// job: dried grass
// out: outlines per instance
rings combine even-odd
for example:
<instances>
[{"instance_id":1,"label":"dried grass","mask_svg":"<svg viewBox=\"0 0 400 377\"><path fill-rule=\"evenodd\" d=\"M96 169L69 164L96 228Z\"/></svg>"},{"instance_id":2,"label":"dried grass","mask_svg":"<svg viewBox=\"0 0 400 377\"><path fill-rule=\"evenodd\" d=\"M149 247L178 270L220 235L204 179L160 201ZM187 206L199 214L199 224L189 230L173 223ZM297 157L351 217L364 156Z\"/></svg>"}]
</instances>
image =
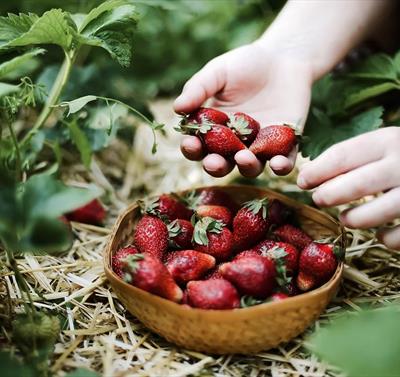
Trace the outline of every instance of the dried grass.
<instances>
[{"instance_id":1,"label":"dried grass","mask_svg":"<svg viewBox=\"0 0 400 377\"><path fill-rule=\"evenodd\" d=\"M126 376L248 376L252 377L269 376L277 377L296 376L312 377L339 376L340 372L320 362L302 346L311 328L303 335L276 349L252 356L212 356L177 348L149 331L127 312L111 290L104 276L101 258L113 221L124 206L144 192L153 193L166 192L198 185L215 183L215 180L205 174L198 165L184 160L177 151L178 137L171 134L169 138L160 142L159 153L155 157L150 154L150 139L147 127L139 126L134 149L129 149L126 144L118 142L94 161L91 171L87 172L80 166L71 166L64 174L70 183L94 182L106 190L109 198L109 218L105 228L72 223L76 237L73 247L67 254L60 256L29 256L19 259L19 265L30 286L37 308L51 310L59 314L64 326L55 350L51 368L56 376L62 376L67 371L77 367L89 368L107 376L121 377ZM316 328L347 311L357 311L366 306L376 306L400 300L399 285L400 253L386 248L375 240L373 230L349 231L350 242L347 251L344 281L339 294L315 324ZM0 314L1 324L0 344L5 347L10 346L9 320L11 311L21 311L21 295L12 273L5 268L1 271L0 290ZM270 187L284 191L295 189L293 175L286 178L268 177ZM170 102L158 102L154 113L170 118ZM217 182L223 184L232 179L232 175Z\"/></svg>"}]
</instances>

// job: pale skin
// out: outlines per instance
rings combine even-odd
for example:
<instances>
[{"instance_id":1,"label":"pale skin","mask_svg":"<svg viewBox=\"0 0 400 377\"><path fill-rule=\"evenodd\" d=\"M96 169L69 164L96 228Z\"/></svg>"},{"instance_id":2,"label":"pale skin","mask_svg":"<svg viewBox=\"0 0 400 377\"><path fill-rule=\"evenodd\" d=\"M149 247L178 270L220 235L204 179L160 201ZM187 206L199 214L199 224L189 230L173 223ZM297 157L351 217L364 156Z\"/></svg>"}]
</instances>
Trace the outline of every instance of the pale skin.
<instances>
[{"instance_id":1,"label":"pale skin","mask_svg":"<svg viewBox=\"0 0 400 377\"><path fill-rule=\"evenodd\" d=\"M190 113L209 99L208 105L228 112L241 111L247 113L265 126L284 123L296 125L298 132L302 132L309 108L312 83L335 67L353 47L382 29L397 3L390 0L293 0L288 2L275 21L258 41L226 53L210 61L186 83L181 94L175 101L174 108L177 113ZM353 138L333 146L314 160L301 167L297 183L301 189L314 189L313 198L318 206L332 206L346 203L373 194L384 193L371 201L342 213L340 219L344 225L354 228L382 227L400 216L400 128L390 127ZM212 176L221 177L229 173L235 166L216 153L205 156L200 140L193 136L184 136L181 145L182 152L189 160L203 160L203 167ZM234 156L235 163L243 176L255 177L263 171L264 165L248 150L241 150ZM276 156L269 161L269 167L278 175L288 174L294 167L297 151L293 150L289 156ZM379 231L379 238L390 248L400 248L400 226Z\"/></svg>"}]
</instances>

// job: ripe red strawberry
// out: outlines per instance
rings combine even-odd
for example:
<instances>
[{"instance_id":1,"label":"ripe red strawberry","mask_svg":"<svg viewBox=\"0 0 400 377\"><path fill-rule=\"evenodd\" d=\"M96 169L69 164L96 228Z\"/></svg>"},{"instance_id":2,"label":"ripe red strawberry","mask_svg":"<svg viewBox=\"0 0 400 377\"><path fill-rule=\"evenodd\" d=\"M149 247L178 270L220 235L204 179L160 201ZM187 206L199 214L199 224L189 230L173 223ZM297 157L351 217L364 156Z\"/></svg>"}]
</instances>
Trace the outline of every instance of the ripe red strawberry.
<instances>
[{"instance_id":1,"label":"ripe red strawberry","mask_svg":"<svg viewBox=\"0 0 400 377\"><path fill-rule=\"evenodd\" d=\"M292 244L294 246L299 250L303 249L313 241L311 237L302 230L290 224L285 224L276 229L274 233L281 241Z\"/></svg>"},{"instance_id":2,"label":"ripe red strawberry","mask_svg":"<svg viewBox=\"0 0 400 377\"><path fill-rule=\"evenodd\" d=\"M167 226L168 229L170 242L174 248L176 247L182 249L190 249L192 246L192 240L194 228L191 222L186 220L180 219L176 219Z\"/></svg>"},{"instance_id":3,"label":"ripe red strawberry","mask_svg":"<svg viewBox=\"0 0 400 377\"><path fill-rule=\"evenodd\" d=\"M273 301L281 301L288 298L289 296L286 294L282 292L277 292L273 294L272 294L270 298L272 302Z\"/></svg>"},{"instance_id":4,"label":"ripe red strawberry","mask_svg":"<svg viewBox=\"0 0 400 377\"><path fill-rule=\"evenodd\" d=\"M227 208L222 206L214 205L201 205L196 208L196 213L200 218L209 217L210 217L216 220L221 220L226 226L230 226L232 221L232 215L231 211Z\"/></svg>"},{"instance_id":5,"label":"ripe red strawberry","mask_svg":"<svg viewBox=\"0 0 400 377\"><path fill-rule=\"evenodd\" d=\"M188 297L187 290L184 290L183 292L183 296L181 302L182 306L183 305L191 306L190 305L188 301Z\"/></svg>"},{"instance_id":6,"label":"ripe red strawberry","mask_svg":"<svg viewBox=\"0 0 400 377\"><path fill-rule=\"evenodd\" d=\"M170 194L164 194L152 200L151 200L146 203L140 202L141 206L144 207L145 212L152 215L172 221L177 219L181 219L190 220L191 216L193 215L193 211L189 209L180 201L178 197L174 197Z\"/></svg>"},{"instance_id":7,"label":"ripe red strawberry","mask_svg":"<svg viewBox=\"0 0 400 377\"><path fill-rule=\"evenodd\" d=\"M235 248L237 250L241 250L248 249L265 237L265 235L268 230L270 224L267 216L268 198L257 200L255 200L245 203L243 207L237 213L233 220L233 229Z\"/></svg>"},{"instance_id":8,"label":"ripe red strawberry","mask_svg":"<svg viewBox=\"0 0 400 377\"><path fill-rule=\"evenodd\" d=\"M233 250L233 235L224 225L221 221L213 219L209 217L205 217L198 221L195 226L193 237L193 241L194 249L198 251L212 255L219 261L226 260L231 254Z\"/></svg>"},{"instance_id":9,"label":"ripe red strawberry","mask_svg":"<svg viewBox=\"0 0 400 377\"><path fill-rule=\"evenodd\" d=\"M226 125L228 123L229 119L228 115L221 111L216 109L200 107L199 109L195 111L188 115L187 120L190 123L209 123Z\"/></svg>"},{"instance_id":10,"label":"ripe red strawberry","mask_svg":"<svg viewBox=\"0 0 400 377\"><path fill-rule=\"evenodd\" d=\"M112 268L115 273L122 279L124 274L123 270L124 262L126 258L130 255L138 254L139 252L136 247L132 246L126 246L128 247L120 248L112 257Z\"/></svg>"},{"instance_id":11,"label":"ripe red strawberry","mask_svg":"<svg viewBox=\"0 0 400 377\"><path fill-rule=\"evenodd\" d=\"M240 139L235 135L231 129L226 126L217 124L211 126L206 130L201 130L201 136L204 143L206 149L209 154L215 153L220 155L228 159L232 158L237 152L241 150L246 148Z\"/></svg>"},{"instance_id":12,"label":"ripe red strawberry","mask_svg":"<svg viewBox=\"0 0 400 377\"><path fill-rule=\"evenodd\" d=\"M266 161L277 155L287 156L289 154L296 144L296 138L295 131L290 127L286 125L272 125L261 129L256 138L249 148L251 152L253 152L260 161Z\"/></svg>"},{"instance_id":13,"label":"ripe red strawberry","mask_svg":"<svg viewBox=\"0 0 400 377\"><path fill-rule=\"evenodd\" d=\"M260 255L267 257L275 261L279 259L283 264L285 266L286 270L292 273L297 271L298 267L299 259L299 253L297 249L292 245L287 243L281 242L274 242L272 247L266 246L269 243L269 239L267 242L263 242L256 246L253 250L259 251ZM265 246L258 247L264 243Z\"/></svg>"},{"instance_id":14,"label":"ripe red strawberry","mask_svg":"<svg viewBox=\"0 0 400 377\"><path fill-rule=\"evenodd\" d=\"M217 188L203 188L200 192L196 193L195 191L190 192L186 198L190 208L195 209L201 205L216 205L223 206L229 209L232 214L236 213L238 209L238 205L232 198L229 194L222 190Z\"/></svg>"},{"instance_id":15,"label":"ripe red strawberry","mask_svg":"<svg viewBox=\"0 0 400 377\"><path fill-rule=\"evenodd\" d=\"M239 260L240 259L244 257L251 256L257 256L261 255L261 253L256 251L257 250L251 249L250 250L246 250L239 253L234 257L233 261Z\"/></svg>"},{"instance_id":16,"label":"ripe red strawberry","mask_svg":"<svg viewBox=\"0 0 400 377\"><path fill-rule=\"evenodd\" d=\"M106 212L100 201L97 199L92 200L92 201L85 205L66 214L65 217L70 221L78 222L83 223L95 225L101 225L105 219L106 215Z\"/></svg>"},{"instance_id":17,"label":"ripe red strawberry","mask_svg":"<svg viewBox=\"0 0 400 377\"><path fill-rule=\"evenodd\" d=\"M240 112L236 112L230 119L228 126L234 130L237 135L243 142L246 146L250 146L255 139L257 135L260 130L260 124L254 119L248 115L244 113Z\"/></svg>"},{"instance_id":18,"label":"ripe red strawberry","mask_svg":"<svg viewBox=\"0 0 400 377\"><path fill-rule=\"evenodd\" d=\"M238 308L240 304L240 301L238 293L234 286L228 281L224 279L210 279L212 280L192 281L187 284L188 300L191 306L204 309L217 309L217 310Z\"/></svg>"},{"instance_id":19,"label":"ripe red strawberry","mask_svg":"<svg viewBox=\"0 0 400 377\"><path fill-rule=\"evenodd\" d=\"M334 252L334 244L327 244L312 242L301 251L299 262L299 273L297 277L297 285L300 290L305 291L309 290L322 284L329 280L335 272L338 262Z\"/></svg>"},{"instance_id":20,"label":"ripe red strawberry","mask_svg":"<svg viewBox=\"0 0 400 377\"><path fill-rule=\"evenodd\" d=\"M175 302L180 302L183 296L183 292L175 282L167 269L159 259L148 253L144 253L142 254L130 255L125 260L123 268L124 274L124 279L126 282L144 290L155 294Z\"/></svg>"},{"instance_id":21,"label":"ripe red strawberry","mask_svg":"<svg viewBox=\"0 0 400 377\"><path fill-rule=\"evenodd\" d=\"M146 252L160 259L161 260L164 254L168 247L168 240L169 236L167 227L163 221L157 217L148 215L145 215L137 224L135 233L134 238L134 243L138 250L142 253Z\"/></svg>"},{"instance_id":22,"label":"ripe red strawberry","mask_svg":"<svg viewBox=\"0 0 400 377\"><path fill-rule=\"evenodd\" d=\"M269 220L271 223L271 225L279 226L285 223L292 212L289 207L288 207L283 203L277 199L273 199L270 203L268 210L268 214Z\"/></svg>"},{"instance_id":23,"label":"ripe red strawberry","mask_svg":"<svg viewBox=\"0 0 400 377\"><path fill-rule=\"evenodd\" d=\"M275 278L276 274L274 262L268 258L257 255L258 256L245 256L237 260L221 265L219 269L223 277L231 282L238 290L243 295L248 295L257 298L265 298L270 295L276 284Z\"/></svg>"},{"instance_id":24,"label":"ripe red strawberry","mask_svg":"<svg viewBox=\"0 0 400 377\"><path fill-rule=\"evenodd\" d=\"M183 250L169 253L167 258L166 267L178 284L182 284L192 280L198 280L209 270L215 267L215 258L211 255L198 252L194 250Z\"/></svg>"},{"instance_id":25,"label":"ripe red strawberry","mask_svg":"<svg viewBox=\"0 0 400 377\"><path fill-rule=\"evenodd\" d=\"M272 240L268 239L265 239L259 243L250 250L252 250L256 252L260 255L261 255L265 256L267 251L271 249L277 245L277 241Z\"/></svg>"}]
</instances>

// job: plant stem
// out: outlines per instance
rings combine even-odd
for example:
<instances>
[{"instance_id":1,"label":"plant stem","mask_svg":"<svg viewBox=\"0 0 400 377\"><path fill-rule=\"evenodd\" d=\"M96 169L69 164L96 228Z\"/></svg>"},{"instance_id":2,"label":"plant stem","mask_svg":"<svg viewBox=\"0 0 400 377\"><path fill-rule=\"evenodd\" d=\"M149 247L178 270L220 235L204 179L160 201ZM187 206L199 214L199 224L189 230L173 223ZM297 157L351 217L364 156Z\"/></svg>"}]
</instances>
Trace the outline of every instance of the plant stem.
<instances>
[{"instance_id":1,"label":"plant stem","mask_svg":"<svg viewBox=\"0 0 400 377\"><path fill-rule=\"evenodd\" d=\"M31 130L27 134L22 140L22 144L27 143L37 132L43 125L46 121L50 115L52 111L54 106L58 101L59 97L67 82L76 56L76 49L69 52L65 52L65 58L63 63L59 71L56 79L50 91L47 101L35 123Z\"/></svg>"},{"instance_id":2,"label":"plant stem","mask_svg":"<svg viewBox=\"0 0 400 377\"><path fill-rule=\"evenodd\" d=\"M156 138L155 125L156 124L138 110L123 102L119 100L107 97L97 96L95 96L99 99L103 100L108 104L109 102L113 102L121 105L125 107L132 112L141 118L147 123L149 124L153 134L153 148L152 152L155 153L157 145Z\"/></svg>"},{"instance_id":3,"label":"plant stem","mask_svg":"<svg viewBox=\"0 0 400 377\"><path fill-rule=\"evenodd\" d=\"M14 146L16 154L16 177L18 181L21 180L22 176L22 162L20 149L18 141L13 128L10 120L8 118L6 121Z\"/></svg>"},{"instance_id":4,"label":"plant stem","mask_svg":"<svg viewBox=\"0 0 400 377\"><path fill-rule=\"evenodd\" d=\"M12 253L8 247L5 248L10 265L14 273L18 286L25 295L26 293L27 299L28 297L29 304L27 304L24 299L23 302L23 306L24 304L26 314L28 315L31 321L33 321L34 304L27 284L19 269L18 265L14 256L13 251Z\"/></svg>"}]
</instances>

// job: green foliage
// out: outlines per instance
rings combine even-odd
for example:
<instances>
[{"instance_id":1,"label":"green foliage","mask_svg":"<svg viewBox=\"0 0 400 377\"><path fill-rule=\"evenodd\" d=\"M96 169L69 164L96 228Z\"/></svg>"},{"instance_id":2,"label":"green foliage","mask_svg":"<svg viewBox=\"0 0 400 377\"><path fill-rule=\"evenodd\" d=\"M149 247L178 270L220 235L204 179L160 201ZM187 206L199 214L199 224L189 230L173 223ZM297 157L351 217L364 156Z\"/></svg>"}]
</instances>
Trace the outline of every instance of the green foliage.
<instances>
[{"instance_id":1,"label":"green foliage","mask_svg":"<svg viewBox=\"0 0 400 377\"><path fill-rule=\"evenodd\" d=\"M69 187L56 180L51 176L46 174L36 175L22 183L18 183L4 170L0 175L0 239L6 248L16 253L35 252L56 252L63 251L71 245L71 236L65 224L58 219L63 214L85 204L99 195L99 191L94 187L88 190Z\"/></svg>"},{"instance_id":2,"label":"green foliage","mask_svg":"<svg viewBox=\"0 0 400 377\"><path fill-rule=\"evenodd\" d=\"M73 371L65 375L67 376L64 377L100 377L100 375L94 371L83 368L78 368Z\"/></svg>"},{"instance_id":3,"label":"green foliage","mask_svg":"<svg viewBox=\"0 0 400 377\"><path fill-rule=\"evenodd\" d=\"M399 305L377 310L367 310L360 313L339 318L330 325L318 331L310 340L309 348L324 360L342 369L348 377L374 377L379 376L392 377L399 376L400 366L400 334L397 330L399 321L400 309Z\"/></svg>"},{"instance_id":4,"label":"green foliage","mask_svg":"<svg viewBox=\"0 0 400 377\"><path fill-rule=\"evenodd\" d=\"M0 364L2 368L2 377L34 377L34 372L30 366L23 364L10 353L3 350L0 354Z\"/></svg>"},{"instance_id":5,"label":"green foliage","mask_svg":"<svg viewBox=\"0 0 400 377\"><path fill-rule=\"evenodd\" d=\"M400 90L400 52L393 57L383 54L372 55L360 63L347 73L343 75L327 75L316 83L313 88L312 104L306 126L301 151L303 155L313 159L330 146L341 141L358 135L365 132L373 131L384 124L384 113L390 106L385 103L383 95L394 90Z\"/></svg>"}]
</instances>

